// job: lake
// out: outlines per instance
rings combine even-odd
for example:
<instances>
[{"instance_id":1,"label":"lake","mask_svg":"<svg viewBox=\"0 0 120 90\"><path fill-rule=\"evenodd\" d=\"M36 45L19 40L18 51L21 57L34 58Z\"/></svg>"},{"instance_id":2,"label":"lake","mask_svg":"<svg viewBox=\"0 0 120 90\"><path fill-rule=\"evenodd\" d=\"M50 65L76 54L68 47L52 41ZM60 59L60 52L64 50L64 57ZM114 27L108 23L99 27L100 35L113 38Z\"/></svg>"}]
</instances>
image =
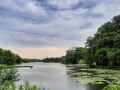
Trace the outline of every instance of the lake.
<instances>
[{"instance_id":1,"label":"lake","mask_svg":"<svg viewBox=\"0 0 120 90\"><path fill-rule=\"evenodd\" d=\"M21 80L16 83L19 84L23 84L25 80L29 80L31 84L35 84L39 86L39 85L47 88L51 90L100 90L105 86L103 85L99 85L85 84L81 84L73 81L72 78L71 78L67 75L67 71L69 71L71 67L67 67L62 64L58 63L45 63L39 62L35 62L33 63L24 63L19 65L24 66L33 66L33 68L19 68L18 71L19 75L20 73L20 78Z\"/></svg>"}]
</instances>

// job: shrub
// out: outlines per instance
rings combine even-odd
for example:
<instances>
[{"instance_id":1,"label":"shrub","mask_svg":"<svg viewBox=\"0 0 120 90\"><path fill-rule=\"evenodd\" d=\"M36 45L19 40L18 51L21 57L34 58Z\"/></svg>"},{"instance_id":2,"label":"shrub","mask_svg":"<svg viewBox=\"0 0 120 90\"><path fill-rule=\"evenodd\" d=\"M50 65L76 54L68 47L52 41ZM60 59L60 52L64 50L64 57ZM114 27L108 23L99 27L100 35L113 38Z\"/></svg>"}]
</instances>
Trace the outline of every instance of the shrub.
<instances>
[{"instance_id":1,"label":"shrub","mask_svg":"<svg viewBox=\"0 0 120 90\"><path fill-rule=\"evenodd\" d=\"M111 84L107 86L102 90L120 90L120 84Z\"/></svg>"}]
</instances>

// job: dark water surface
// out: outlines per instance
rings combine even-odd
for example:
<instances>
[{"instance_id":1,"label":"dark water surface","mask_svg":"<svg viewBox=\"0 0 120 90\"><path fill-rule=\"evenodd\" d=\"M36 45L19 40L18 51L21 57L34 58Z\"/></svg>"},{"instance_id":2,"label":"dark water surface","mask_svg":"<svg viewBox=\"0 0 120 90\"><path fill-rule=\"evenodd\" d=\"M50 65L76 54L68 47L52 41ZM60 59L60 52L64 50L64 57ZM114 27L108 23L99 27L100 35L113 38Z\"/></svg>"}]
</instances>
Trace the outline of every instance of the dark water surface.
<instances>
[{"instance_id":1,"label":"dark water surface","mask_svg":"<svg viewBox=\"0 0 120 90\"><path fill-rule=\"evenodd\" d=\"M24 83L25 80L28 80L32 83L30 84L35 84L43 86L50 89L51 90L100 90L105 86L103 85L94 85L86 84L82 84L72 81L72 79L67 75L67 71L71 68L69 66L69 68L64 66L64 65L57 63L46 63L37 62L33 63L24 63L20 65L23 66L33 66L33 68L22 68L18 69L20 75L20 79L22 79L16 83L20 84Z\"/></svg>"}]
</instances>

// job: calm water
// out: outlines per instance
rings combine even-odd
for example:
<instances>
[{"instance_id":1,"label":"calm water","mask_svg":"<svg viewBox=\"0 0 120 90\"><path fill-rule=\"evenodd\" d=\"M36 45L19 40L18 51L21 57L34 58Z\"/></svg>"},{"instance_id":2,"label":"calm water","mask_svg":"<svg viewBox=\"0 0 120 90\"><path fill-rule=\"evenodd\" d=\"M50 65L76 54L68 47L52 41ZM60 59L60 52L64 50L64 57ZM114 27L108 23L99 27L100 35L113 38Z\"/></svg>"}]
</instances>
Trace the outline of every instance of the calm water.
<instances>
[{"instance_id":1,"label":"calm water","mask_svg":"<svg viewBox=\"0 0 120 90\"><path fill-rule=\"evenodd\" d=\"M67 72L70 68L64 66L64 65L57 63L46 63L36 62L34 63L27 63L21 64L21 66L24 65L33 66L33 68L20 68L19 70L20 78L21 80L16 83L20 84L23 83L25 79L30 81L32 85L33 84L41 85L43 86L50 89L51 90L101 90L102 87L103 89L103 85L94 85L84 84L80 84L76 82L72 81L72 80L67 74Z\"/></svg>"}]
</instances>

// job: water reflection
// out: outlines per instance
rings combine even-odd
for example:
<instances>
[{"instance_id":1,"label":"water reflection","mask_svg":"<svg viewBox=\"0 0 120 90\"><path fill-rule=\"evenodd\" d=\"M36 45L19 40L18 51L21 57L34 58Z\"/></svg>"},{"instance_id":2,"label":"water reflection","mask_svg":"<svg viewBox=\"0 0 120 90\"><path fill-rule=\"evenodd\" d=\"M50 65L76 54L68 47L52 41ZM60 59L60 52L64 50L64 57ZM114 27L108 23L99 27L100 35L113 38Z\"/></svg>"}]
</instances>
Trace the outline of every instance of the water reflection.
<instances>
[{"instance_id":1,"label":"water reflection","mask_svg":"<svg viewBox=\"0 0 120 90\"><path fill-rule=\"evenodd\" d=\"M18 82L16 83L20 84L23 83L26 78L28 80L32 83L30 84L35 84L44 86L52 90L101 90L102 87L103 89L103 85L96 85L84 84L80 84L76 82L71 81L73 80L65 73L69 70L69 68L64 66L64 65L57 63L46 63L36 62L34 63L25 63L20 65L22 66L23 64L23 66L27 65L29 66L31 65L35 67L31 68L20 68L19 70L19 74L21 75L20 79L22 79Z\"/></svg>"}]
</instances>

